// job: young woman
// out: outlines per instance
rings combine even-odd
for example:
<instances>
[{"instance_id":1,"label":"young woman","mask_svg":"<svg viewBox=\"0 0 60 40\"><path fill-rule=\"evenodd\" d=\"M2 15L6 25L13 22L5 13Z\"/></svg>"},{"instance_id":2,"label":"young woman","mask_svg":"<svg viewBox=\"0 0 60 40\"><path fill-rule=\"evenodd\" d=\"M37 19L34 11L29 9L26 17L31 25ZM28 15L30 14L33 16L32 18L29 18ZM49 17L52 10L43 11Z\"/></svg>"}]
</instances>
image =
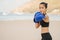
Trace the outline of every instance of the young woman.
<instances>
[{"instance_id":1,"label":"young woman","mask_svg":"<svg viewBox=\"0 0 60 40\"><path fill-rule=\"evenodd\" d=\"M41 2L39 5L39 12L41 12L45 17L46 18L42 19L43 20L37 23L35 23L35 27L38 28L39 28L40 25L41 27L41 32L42 40L52 40L52 38L49 32L49 17L46 13L47 9L47 6L48 4L44 2Z\"/></svg>"}]
</instances>

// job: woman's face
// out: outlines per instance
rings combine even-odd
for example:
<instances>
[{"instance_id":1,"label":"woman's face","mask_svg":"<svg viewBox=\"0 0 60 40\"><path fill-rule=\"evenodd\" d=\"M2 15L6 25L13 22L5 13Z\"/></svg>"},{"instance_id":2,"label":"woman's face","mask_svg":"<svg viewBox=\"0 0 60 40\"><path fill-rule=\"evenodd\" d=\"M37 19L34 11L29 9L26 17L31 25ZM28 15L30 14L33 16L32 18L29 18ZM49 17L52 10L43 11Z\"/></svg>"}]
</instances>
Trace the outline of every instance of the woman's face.
<instances>
[{"instance_id":1,"label":"woman's face","mask_svg":"<svg viewBox=\"0 0 60 40\"><path fill-rule=\"evenodd\" d=\"M46 13L47 9L46 9L44 4L40 4L39 7L39 11L43 13L44 15Z\"/></svg>"}]
</instances>

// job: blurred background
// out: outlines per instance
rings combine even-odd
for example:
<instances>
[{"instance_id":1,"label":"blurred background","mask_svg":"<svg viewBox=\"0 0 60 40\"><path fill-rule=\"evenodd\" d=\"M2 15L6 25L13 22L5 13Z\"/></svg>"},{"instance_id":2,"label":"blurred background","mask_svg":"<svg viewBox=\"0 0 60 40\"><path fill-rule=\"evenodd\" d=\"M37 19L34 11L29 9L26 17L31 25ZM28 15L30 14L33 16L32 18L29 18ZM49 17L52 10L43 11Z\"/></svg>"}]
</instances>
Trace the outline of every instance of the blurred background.
<instances>
[{"instance_id":1,"label":"blurred background","mask_svg":"<svg viewBox=\"0 0 60 40\"><path fill-rule=\"evenodd\" d=\"M42 2L47 2L48 3L48 7L47 14L49 17L50 21L50 25L49 30L53 38L53 40L60 40L60 34L59 36L60 32L59 29L60 31L60 2L59 4L60 0L0 0L0 40L41 40L41 27L40 27L37 29L35 28L33 20L34 15L37 10L38 12L39 7L39 3Z\"/></svg>"}]
</instances>

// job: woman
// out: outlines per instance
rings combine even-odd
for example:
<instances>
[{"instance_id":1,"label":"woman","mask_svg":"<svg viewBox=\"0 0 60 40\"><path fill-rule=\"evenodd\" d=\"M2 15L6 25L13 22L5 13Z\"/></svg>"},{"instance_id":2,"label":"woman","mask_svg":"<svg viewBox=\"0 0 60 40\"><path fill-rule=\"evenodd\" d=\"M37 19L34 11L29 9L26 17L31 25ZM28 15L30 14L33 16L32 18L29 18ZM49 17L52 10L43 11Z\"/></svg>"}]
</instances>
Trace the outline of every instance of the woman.
<instances>
[{"instance_id":1,"label":"woman","mask_svg":"<svg viewBox=\"0 0 60 40\"><path fill-rule=\"evenodd\" d=\"M41 27L41 32L42 40L52 40L52 38L49 32L49 17L46 13L47 9L47 6L48 4L44 2L41 2L39 5L39 12L40 12L46 17L40 21L36 23L35 22L35 27L38 28L39 28L40 25Z\"/></svg>"}]
</instances>

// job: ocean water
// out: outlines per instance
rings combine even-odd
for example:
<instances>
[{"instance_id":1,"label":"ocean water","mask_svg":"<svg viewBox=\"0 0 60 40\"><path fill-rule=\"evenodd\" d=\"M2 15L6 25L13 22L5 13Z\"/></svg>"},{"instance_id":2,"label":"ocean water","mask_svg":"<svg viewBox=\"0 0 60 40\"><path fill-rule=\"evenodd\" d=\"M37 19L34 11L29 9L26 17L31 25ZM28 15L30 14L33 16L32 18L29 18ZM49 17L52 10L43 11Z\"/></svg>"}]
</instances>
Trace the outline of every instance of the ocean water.
<instances>
[{"instance_id":1,"label":"ocean water","mask_svg":"<svg viewBox=\"0 0 60 40\"><path fill-rule=\"evenodd\" d=\"M22 14L18 15L20 14L12 14L14 13L4 14L0 13L0 21L4 21L15 20L33 20L34 16L34 14L25 14L27 13ZM52 14L48 14L50 21L60 21L60 15Z\"/></svg>"}]
</instances>

